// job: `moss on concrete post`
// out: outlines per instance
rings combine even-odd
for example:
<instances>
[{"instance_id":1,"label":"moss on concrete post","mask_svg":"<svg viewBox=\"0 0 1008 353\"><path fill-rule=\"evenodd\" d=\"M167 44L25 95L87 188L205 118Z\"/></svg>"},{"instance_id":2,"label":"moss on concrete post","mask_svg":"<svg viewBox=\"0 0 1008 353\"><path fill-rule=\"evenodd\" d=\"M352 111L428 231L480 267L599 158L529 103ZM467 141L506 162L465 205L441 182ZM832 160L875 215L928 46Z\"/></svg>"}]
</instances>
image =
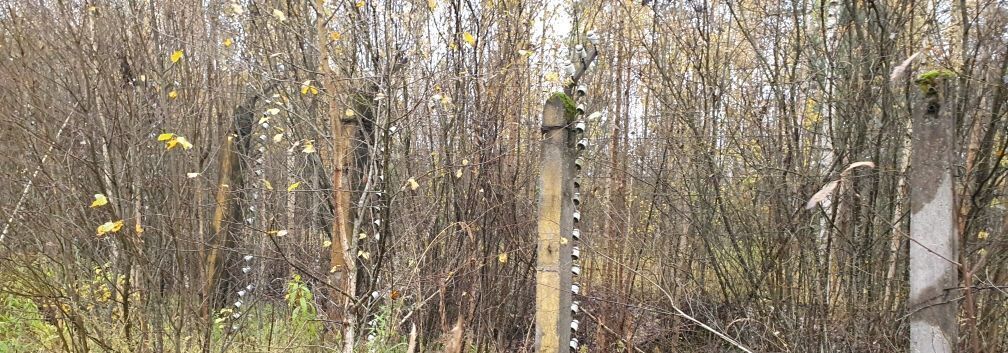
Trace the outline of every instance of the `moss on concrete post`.
<instances>
[{"instance_id":1,"label":"moss on concrete post","mask_svg":"<svg viewBox=\"0 0 1008 353\"><path fill-rule=\"evenodd\" d=\"M561 92L554 92L551 96L547 103L552 102L560 102L563 107L563 114L566 123L569 123L576 119L577 113L577 109L575 101L571 97L565 93Z\"/></svg>"}]
</instances>

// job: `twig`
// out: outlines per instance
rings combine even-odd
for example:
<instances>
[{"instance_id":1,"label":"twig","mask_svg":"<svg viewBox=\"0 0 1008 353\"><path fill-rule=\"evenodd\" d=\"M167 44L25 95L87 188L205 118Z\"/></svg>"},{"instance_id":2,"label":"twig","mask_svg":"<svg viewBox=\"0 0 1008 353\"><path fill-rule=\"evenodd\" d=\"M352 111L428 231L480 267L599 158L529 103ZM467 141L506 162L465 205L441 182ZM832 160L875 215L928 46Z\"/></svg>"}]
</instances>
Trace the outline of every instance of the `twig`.
<instances>
[{"instance_id":1,"label":"twig","mask_svg":"<svg viewBox=\"0 0 1008 353\"><path fill-rule=\"evenodd\" d=\"M0 232L0 242L3 242L9 230L9 228L14 219L19 212L35 179L45 164L46 161L54 148L70 119L73 114L68 114L58 131L54 140L49 146L46 153L43 157L23 189L19 199L3 228L2 232Z\"/></svg>"}]
</instances>

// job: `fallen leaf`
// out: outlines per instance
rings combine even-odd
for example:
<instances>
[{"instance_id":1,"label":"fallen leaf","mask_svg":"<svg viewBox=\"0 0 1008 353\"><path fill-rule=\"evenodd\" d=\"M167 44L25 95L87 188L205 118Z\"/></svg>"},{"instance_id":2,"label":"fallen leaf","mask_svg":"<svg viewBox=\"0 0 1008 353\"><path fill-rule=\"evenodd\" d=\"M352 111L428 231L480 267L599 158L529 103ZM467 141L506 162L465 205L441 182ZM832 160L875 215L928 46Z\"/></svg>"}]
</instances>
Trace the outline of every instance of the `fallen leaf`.
<instances>
[{"instance_id":1,"label":"fallen leaf","mask_svg":"<svg viewBox=\"0 0 1008 353\"><path fill-rule=\"evenodd\" d=\"M498 256L498 261L501 263L507 263L508 261L508 255L505 251L504 253L500 253Z\"/></svg>"},{"instance_id":2,"label":"fallen leaf","mask_svg":"<svg viewBox=\"0 0 1008 353\"><path fill-rule=\"evenodd\" d=\"M411 190L415 190L419 187L419 183L413 178L409 178L407 181L408 184Z\"/></svg>"},{"instance_id":3,"label":"fallen leaf","mask_svg":"<svg viewBox=\"0 0 1008 353\"><path fill-rule=\"evenodd\" d=\"M168 94L168 98L173 100L177 98L178 96L178 92L175 90L171 90Z\"/></svg>"},{"instance_id":4,"label":"fallen leaf","mask_svg":"<svg viewBox=\"0 0 1008 353\"><path fill-rule=\"evenodd\" d=\"M232 38L228 37L230 38L225 38L223 41L223 45L226 47L230 47L233 43L233 42Z\"/></svg>"},{"instance_id":5,"label":"fallen leaf","mask_svg":"<svg viewBox=\"0 0 1008 353\"><path fill-rule=\"evenodd\" d=\"M308 154L316 152L316 151L313 145L313 141L311 140L307 140L306 139L304 149L303 147L302 152Z\"/></svg>"},{"instance_id":6,"label":"fallen leaf","mask_svg":"<svg viewBox=\"0 0 1008 353\"><path fill-rule=\"evenodd\" d=\"M299 187L300 183L301 182L296 182L287 187L287 191L290 192L295 190Z\"/></svg>"},{"instance_id":7,"label":"fallen leaf","mask_svg":"<svg viewBox=\"0 0 1008 353\"><path fill-rule=\"evenodd\" d=\"M463 35L463 40L470 46L474 46L476 41L475 37L470 33L468 32L464 32Z\"/></svg>"}]
</instances>

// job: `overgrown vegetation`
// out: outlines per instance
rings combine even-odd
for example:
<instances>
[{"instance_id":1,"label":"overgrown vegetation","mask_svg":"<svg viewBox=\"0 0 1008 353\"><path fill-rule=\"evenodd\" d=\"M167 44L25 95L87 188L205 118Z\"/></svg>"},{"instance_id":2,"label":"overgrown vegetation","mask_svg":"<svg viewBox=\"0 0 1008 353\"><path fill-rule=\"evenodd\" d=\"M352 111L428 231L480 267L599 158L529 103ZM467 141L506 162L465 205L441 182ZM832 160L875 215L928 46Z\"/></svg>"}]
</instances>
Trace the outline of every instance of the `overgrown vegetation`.
<instances>
[{"instance_id":1,"label":"overgrown vegetation","mask_svg":"<svg viewBox=\"0 0 1008 353\"><path fill-rule=\"evenodd\" d=\"M569 119L585 106L580 198L579 343L589 352L711 352L735 349L717 332L756 352L903 352L909 344L908 272L913 168L911 120L925 107L915 81L942 78L940 116L953 124L953 221L959 236L954 263L962 285L944 289L958 314L958 352L1008 352L1008 160L1008 35L1008 3L992 0L949 2L864 1L366 0L58 1L3 1L0 19L0 352L533 352L537 231L543 105L548 99L561 99ZM599 51L576 102L560 91L588 44ZM869 160L874 167L847 167Z\"/></svg>"}]
</instances>

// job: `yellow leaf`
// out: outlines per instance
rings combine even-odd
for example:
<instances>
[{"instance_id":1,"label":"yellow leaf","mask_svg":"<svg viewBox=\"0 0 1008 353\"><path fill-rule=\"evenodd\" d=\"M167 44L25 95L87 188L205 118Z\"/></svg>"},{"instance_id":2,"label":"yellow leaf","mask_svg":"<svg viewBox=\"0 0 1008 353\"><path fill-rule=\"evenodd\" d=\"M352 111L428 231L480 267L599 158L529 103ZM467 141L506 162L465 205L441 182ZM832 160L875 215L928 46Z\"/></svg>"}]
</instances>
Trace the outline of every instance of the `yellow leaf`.
<instances>
[{"instance_id":1,"label":"yellow leaf","mask_svg":"<svg viewBox=\"0 0 1008 353\"><path fill-rule=\"evenodd\" d=\"M334 32L330 32L329 37L334 41L339 41L341 38L341 33L336 31L332 31Z\"/></svg>"},{"instance_id":2,"label":"yellow leaf","mask_svg":"<svg viewBox=\"0 0 1008 353\"><path fill-rule=\"evenodd\" d=\"M367 238L367 234L365 233L359 233L358 238L362 240Z\"/></svg>"},{"instance_id":3,"label":"yellow leaf","mask_svg":"<svg viewBox=\"0 0 1008 353\"><path fill-rule=\"evenodd\" d=\"M567 238L565 237L561 237L560 240L560 244L563 245L567 244L569 242Z\"/></svg>"},{"instance_id":4,"label":"yellow leaf","mask_svg":"<svg viewBox=\"0 0 1008 353\"><path fill-rule=\"evenodd\" d=\"M286 17L284 13L278 9L274 9L272 12L272 14L278 21L282 22L286 20Z\"/></svg>"},{"instance_id":5,"label":"yellow leaf","mask_svg":"<svg viewBox=\"0 0 1008 353\"><path fill-rule=\"evenodd\" d=\"M977 235L977 239L982 241L987 239L989 236L989 232L985 231L986 230L981 230Z\"/></svg>"},{"instance_id":6,"label":"yellow leaf","mask_svg":"<svg viewBox=\"0 0 1008 353\"><path fill-rule=\"evenodd\" d=\"M268 117L270 116L262 116L257 123L257 125L261 125L264 123L268 122L270 118Z\"/></svg>"},{"instance_id":7,"label":"yellow leaf","mask_svg":"<svg viewBox=\"0 0 1008 353\"><path fill-rule=\"evenodd\" d=\"M280 230L276 232L276 236L280 237L284 236L288 234L288 231L286 230Z\"/></svg>"},{"instance_id":8,"label":"yellow leaf","mask_svg":"<svg viewBox=\"0 0 1008 353\"><path fill-rule=\"evenodd\" d=\"M267 113L271 115L275 115L279 114L280 110L281 109L275 108L269 108L271 109L267 109L266 112Z\"/></svg>"},{"instance_id":9,"label":"yellow leaf","mask_svg":"<svg viewBox=\"0 0 1008 353\"><path fill-rule=\"evenodd\" d=\"M193 146L185 137L174 134L164 133L158 136L158 141L163 141L166 145L166 149L170 150L177 146L181 146L185 149L191 149Z\"/></svg>"},{"instance_id":10,"label":"yellow leaf","mask_svg":"<svg viewBox=\"0 0 1008 353\"><path fill-rule=\"evenodd\" d=\"M230 47L233 43L233 42L232 38L228 37L230 38L225 38L223 41L223 45L226 47Z\"/></svg>"},{"instance_id":11,"label":"yellow leaf","mask_svg":"<svg viewBox=\"0 0 1008 353\"><path fill-rule=\"evenodd\" d=\"M96 208L107 204L109 202L108 201L105 195L101 194L95 194L94 196L94 200L91 204L90 207L92 208Z\"/></svg>"},{"instance_id":12,"label":"yellow leaf","mask_svg":"<svg viewBox=\"0 0 1008 353\"><path fill-rule=\"evenodd\" d=\"M358 256L363 258L366 260L368 260L370 255L369 252L362 251L358 251Z\"/></svg>"},{"instance_id":13,"label":"yellow leaf","mask_svg":"<svg viewBox=\"0 0 1008 353\"><path fill-rule=\"evenodd\" d=\"M521 49L523 50L518 50L518 54L522 56L528 56L532 54L532 51Z\"/></svg>"},{"instance_id":14,"label":"yellow leaf","mask_svg":"<svg viewBox=\"0 0 1008 353\"><path fill-rule=\"evenodd\" d=\"M360 1L356 2L356 8L361 8L365 6L365 1Z\"/></svg>"},{"instance_id":15,"label":"yellow leaf","mask_svg":"<svg viewBox=\"0 0 1008 353\"><path fill-rule=\"evenodd\" d=\"M333 243L329 240L325 240L322 245L323 248L329 248L332 244Z\"/></svg>"},{"instance_id":16,"label":"yellow leaf","mask_svg":"<svg viewBox=\"0 0 1008 353\"><path fill-rule=\"evenodd\" d=\"M301 89L301 93L302 95L306 95L310 93L314 95L318 95L318 89L312 85L310 84L310 80L302 83Z\"/></svg>"},{"instance_id":17,"label":"yellow leaf","mask_svg":"<svg viewBox=\"0 0 1008 353\"><path fill-rule=\"evenodd\" d=\"M268 180L264 179L262 179L263 185L267 190L273 190L273 188L271 184Z\"/></svg>"},{"instance_id":18,"label":"yellow leaf","mask_svg":"<svg viewBox=\"0 0 1008 353\"><path fill-rule=\"evenodd\" d=\"M418 182L413 178L409 178L407 182L408 183L411 190L416 190L419 186Z\"/></svg>"},{"instance_id":19,"label":"yellow leaf","mask_svg":"<svg viewBox=\"0 0 1008 353\"><path fill-rule=\"evenodd\" d=\"M352 109L349 108L345 110L345 116L348 117L352 117L356 114L355 113Z\"/></svg>"},{"instance_id":20,"label":"yellow leaf","mask_svg":"<svg viewBox=\"0 0 1008 353\"><path fill-rule=\"evenodd\" d=\"M177 63L183 56L184 55L182 50L176 50L171 54L170 59L172 63Z\"/></svg>"},{"instance_id":21,"label":"yellow leaf","mask_svg":"<svg viewBox=\"0 0 1008 353\"><path fill-rule=\"evenodd\" d=\"M457 178L461 178L463 173L463 171L460 167L455 173L455 177Z\"/></svg>"},{"instance_id":22,"label":"yellow leaf","mask_svg":"<svg viewBox=\"0 0 1008 353\"><path fill-rule=\"evenodd\" d=\"M468 32L464 32L463 35L463 40L470 46L474 46L476 41L475 37L470 33Z\"/></svg>"},{"instance_id":23,"label":"yellow leaf","mask_svg":"<svg viewBox=\"0 0 1008 353\"><path fill-rule=\"evenodd\" d=\"M435 10L437 6L437 1L435 0L428 0L428 6L430 10Z\"/></svg>"},{"instance_id":24,"label":"yellow leaf","mask_svg":"<svg viewBox=\"0 0 1008 353\"><path fill-rule=\"evenodd\" d=\"M463 159L461 163L463 167L464 166L467 166L469 163L468 159Z\"/></svg>"},{"instance_id":25,"label":"yellow leaf","mask_svg":"<svg viewBox=\"0 0 1008 353\"><path fill-rule=\"evenodd\" d=\"M549 72L545 75L545 79L549 82L559 83L560 82L559 75L557 72Z\"/></svg>"},{"instance_id":26,"label":"yellow leaf","mask_svg":"<svg viewBox=\"0 0 1008 353\"><path fill-rule=\"evenodd\" d=\"M500 253L498 256L498 261L501 263L507 263L508 261L508 255L505 251L504 253Z\"/></svg>"},{"instance_id":27,"label":"yellow leaf","mask_svg":"<svg viewBox=\"0 0 1008 353\"><path fill-rule=\"evenodd\" d=\"M281 142L284 136L283 133L279 133L275 135L274 135L272 139L275 143L277 143Z\"/></svg>"},{"instance_id":28,"label":"yellow leaf","mask_svg":"<svg viewBox=\"0 0 1008 353\"><path fill-rule=\"evenodd\" d=\"M135 231L137 234L141 234L146 230L140 225L142 224L138 223L135 226Z\"/></svg>"},{"instance_id":29,"label":"yellow leaf","mask_svg":"<svg viewBox=\"0 0 1008 353\"><path fill-rule=\"evenodd\" d=\"M299 187L300 183L301 182L296 182L287 187L287 191L290 192L295 190Z\"/></svg>"},{"instance_id":30,"label":"yellow leaf","mask_svg":"<svg viewBox=\"0 0 1008 353\"><path fill-rule=\"evenodd\" d=\"M192 148L194 146L184 137L180 136L176 136L176 140L183 148L187 150Z\"/></svg>"},{"instance_id":31,"label":"yellow leaf","mask_svg":"<svg viewBox=\"0 0 1008 353\"><path fill-rule=\"evenodd\" d=\"M186 174L187 178L195 178L199 176L201 174L197 172L190 172Z\"/></svg>"},{"instance_id":32,"label":"yellow leaf","mask_svg":"<svg viewBox=\"0 0 1008 353\"><path fill-rule=\"evenodd\" d=\"M304 153L308 154L316 152L316 151L313 145L313 141L311 140L305 140L305 145L302 151Z\"/></svg>"},{"instance_id":33,"label":"yellow leaf","mask_svg":"<svg viewBox=\"0 0 1008 353\"><path fill-rule=\"evenodd\" d=\"M103 235L109 233L117 232L121 229L123 225L123 221L119 220L114 222L110 221L103 224L98 227L96 231L97 235Z\"/></svg>"},{"instance_id":34,"label":"yellow leaf","mask_svg":"<svg viewBox=\"0 0 1008 353\"><path fill-rule=\"evenodd\" d=\"M173 90L168 93L168 98L172 99L176 99L178 96L178 92L175 90Z\"/></svg>"}]
</instances>

